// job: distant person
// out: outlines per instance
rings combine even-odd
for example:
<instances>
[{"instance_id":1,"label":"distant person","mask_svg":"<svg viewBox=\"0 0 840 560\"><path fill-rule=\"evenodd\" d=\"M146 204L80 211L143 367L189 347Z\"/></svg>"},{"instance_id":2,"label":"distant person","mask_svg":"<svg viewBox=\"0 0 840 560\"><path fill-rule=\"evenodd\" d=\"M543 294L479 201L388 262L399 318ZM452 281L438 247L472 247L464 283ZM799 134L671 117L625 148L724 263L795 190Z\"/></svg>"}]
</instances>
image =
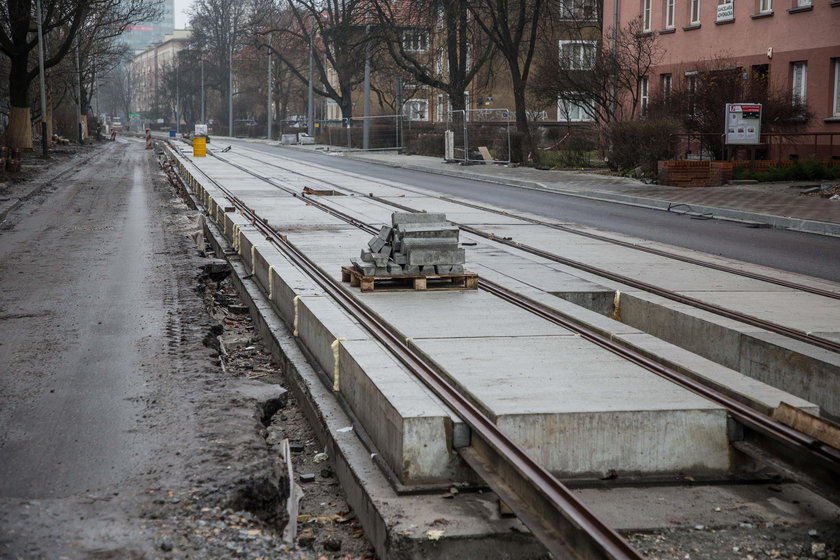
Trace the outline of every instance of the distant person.
<instances>
[{"instance_id":1,"label":"distant person","mask_svg":"<svg viewBox=\"0 0 840 560\"><path fill-rule=\"evenodd\" d=\"M117 132L116 130L112 130L111 133L111 141L115 141L116 140Z\"/></svg>"}]
</instances>

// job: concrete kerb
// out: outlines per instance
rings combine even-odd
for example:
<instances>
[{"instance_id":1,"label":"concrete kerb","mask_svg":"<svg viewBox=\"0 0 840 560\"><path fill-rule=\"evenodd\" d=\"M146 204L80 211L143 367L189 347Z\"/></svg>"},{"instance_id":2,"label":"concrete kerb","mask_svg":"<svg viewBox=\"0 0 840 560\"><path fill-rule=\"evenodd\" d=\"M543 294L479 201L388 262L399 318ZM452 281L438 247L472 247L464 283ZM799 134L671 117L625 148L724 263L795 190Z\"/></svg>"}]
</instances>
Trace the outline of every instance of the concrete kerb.
<instances>
[{"instance_id":1,"label":"concrete kerb","mask_svg":"<svg viewBox=\"0 0 840 560\"><path fill-rule=\"evenodd\" d=\"M343 157L390 167L473 180L531 190L553 193L581 198L617 203L649 209L669 211L677 202L605 192L581 192L569 190L543 183L457 170L442 169L426 166L388 162L367 157L358 157L344 153ZM739 210L691 204L692 210L684 214L696 217L705 217L757 226L763 225L780 229L786 229L827 236L840 236L840 224L795 218L762 214Z\"/></svg>"}]
</instances>

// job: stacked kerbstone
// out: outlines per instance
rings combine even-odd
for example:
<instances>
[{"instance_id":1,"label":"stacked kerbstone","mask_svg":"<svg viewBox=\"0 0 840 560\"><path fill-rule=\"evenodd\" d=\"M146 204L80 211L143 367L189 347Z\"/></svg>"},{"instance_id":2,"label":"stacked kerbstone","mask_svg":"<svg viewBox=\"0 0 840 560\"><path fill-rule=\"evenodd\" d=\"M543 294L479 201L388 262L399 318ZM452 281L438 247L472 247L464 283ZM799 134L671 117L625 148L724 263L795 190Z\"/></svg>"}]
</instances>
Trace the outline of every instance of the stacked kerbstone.
<instances>
[{"instance_id":1,"label":"stacked kerbstone","mask_svg":"<svg viewBox=\"0 0 840 560\"><path fill-rule=\"evenodd\" d=\"M368 249L363 249L359 259L351 258L352 266L365 276L379 276L460 274L464 273L465 251L459 247L459 228L446 220L444 213L404 213L394 212L392 216L392 226L382 226L379 233L368 242Z\"/></svg>"}]
</instances>

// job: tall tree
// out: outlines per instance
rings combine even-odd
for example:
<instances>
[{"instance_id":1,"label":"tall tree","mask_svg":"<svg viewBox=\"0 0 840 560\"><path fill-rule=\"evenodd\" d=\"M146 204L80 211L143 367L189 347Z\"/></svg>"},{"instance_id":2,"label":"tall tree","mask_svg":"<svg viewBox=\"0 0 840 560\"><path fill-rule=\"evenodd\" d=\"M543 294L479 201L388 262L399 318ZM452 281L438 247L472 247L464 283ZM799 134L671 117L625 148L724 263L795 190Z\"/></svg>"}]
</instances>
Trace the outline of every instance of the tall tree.
<instances>
[{"instance_id":1,"label":"tall tree","mask_svg":"<svg viewBox=\"0 0 840 560\"><path fill-rule=\"evenodd\" d=\"M454 112L466 110L464 92L494 52L494 46L479 29L469 22L468 0L419 0L412 2L393 2L386 0L377 0L375 4L378 16L377 37L385 46L394 63L413 80L439 90L447 94Z\"/></svg>"},{"instance_id":2,"label":"tall tree","mask_svg":"<svg viewBox=\"0 0 840 560\"><path fill-rule=\"evenodd\" d=\"M563 35L568 39L559 50L555 47L551 56L542 57L538 66L536 76L530 86L532 91L546 103L560 99L568 106L573 106L593 120L602 124L635 119L639 111L640 84L662 58L664 51L657 33L644 31L641 18L635 18L624 27L614 30L610 28L602 38L593 35L587 21L570 22Z\"/></svg>"},{"instance_id":3,"label":"tall tree","mask_svg":"<svg viewBox=\"0 0 840 560\"><path fill-rule=\"evenodd\" d=\"M534 160L538 159L538 152L535 148L528 121L526 92L541 32L552 15L549 9L555 3L548 0L469 0L469 8L475 22L484 32L503 58L508 70L514 101L517 130L523 139L519 160L522 161L529 157Z\"/></svg>"},{"instance_id":4,"label":"tall tree","mask_svg":"<svg viewBox=\"0 0 840 560\"><path fill-rule=\"evenodd\" d=\"M41 0L42 28L45 42L44 69L53 68L68 54L78 33L87 24L103 37L112 37L121 34L126 26L141 21L155 18L159 14L160 0ZM38 76L40 68L33 55L38 46L37 34L33 32L37 23L36 3L32 0L5 0L0 11L0 52L10 60L9 85L10 122L6 137L7 144L12 147L32 148L30 121L30 85Z\"/></svg>"},{"instance_id":5,"label":"tall tree","mask_svg":"<svg viewBox=\"0 0 840 560\"><path fill-rule=\"evenodd\" d=\"M368 0L291 0L272 27L265 31L275 34L280 48L271 49L297 79L306 85L309 81L308 65L300 65L302 50L311 48L313 52L313 89L315 94L331 99L340 106L343 118L351 118L353 114L352 90L362 82L366 47L370 36L366 31L367 26L375 23Z\"/></svg>"}]
</instances>

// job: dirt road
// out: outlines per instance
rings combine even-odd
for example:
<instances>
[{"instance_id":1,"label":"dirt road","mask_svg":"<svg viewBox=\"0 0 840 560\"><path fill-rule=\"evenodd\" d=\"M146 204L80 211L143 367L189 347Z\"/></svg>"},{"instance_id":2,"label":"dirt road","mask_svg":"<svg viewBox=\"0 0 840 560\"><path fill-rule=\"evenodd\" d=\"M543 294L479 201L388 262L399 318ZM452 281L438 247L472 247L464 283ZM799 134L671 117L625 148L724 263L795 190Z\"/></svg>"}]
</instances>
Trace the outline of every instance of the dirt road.
<instances>
[{"instance_id":1,"label":"dirt road","mask_svg":"<svg viewBox=\"0 0 840 560\"><path fill-rule=\"evenodd\" d=\"M203 343L215 322L208 314L197 290L199 267L206 263L188 234L198 230L198 215L185 209L140 141L123 139L103 146L89 163L46 188L0 222L0 557L27 558L257 557L286 550L273 531L285 523L285 494L275 472L276 458L266 443L258 406L280 394L280 388L230 376L220 368L217 352Z\"/></svg>"}]
</instances>

